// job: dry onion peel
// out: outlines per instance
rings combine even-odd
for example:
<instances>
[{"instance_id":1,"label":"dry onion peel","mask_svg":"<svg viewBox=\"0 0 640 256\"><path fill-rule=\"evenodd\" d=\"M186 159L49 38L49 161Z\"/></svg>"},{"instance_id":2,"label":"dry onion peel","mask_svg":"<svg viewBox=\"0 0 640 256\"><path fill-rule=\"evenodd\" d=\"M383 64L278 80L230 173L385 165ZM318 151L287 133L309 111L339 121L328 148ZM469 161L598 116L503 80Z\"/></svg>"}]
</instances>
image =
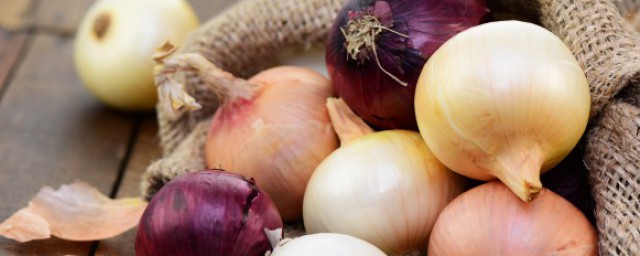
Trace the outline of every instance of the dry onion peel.
<instances>
[{"instance_id":1,"label":"dry onion peel","mask_svg":"<svg viewBox=\"0 0 640 256\"><path fill-rule=\"evenodd\" d=\"M97 189L84 182L77 181L68 185L62 185L57 191L47 186L41 189L38 193L29 203L27 207L21 209L6 220L0 226L0 235L21 242L39 239L47 239L52 235L63 239L77 241L87 241L98 240L112 237L124 232L136 226L147 204L140 198L128 198L113 200L103 195Z\"/></svg>"},{"instance_id":2,"label":"dry onion peel","mask_svg":"<svg viewBox=\"0 0 640 256\"><path fill-rule=\"evenodd\" d=\"M576 59L562 41L549 31L537 25L516 21L503 21L483 24L461 32L441 46L427 62L418 81L415 100L416 116L421 134L436 157L452 170L471 178L488 181L496 178L502 181L522 200L531 201L541 189L540 173L549 170L569 154L581 137L586 127L590 109L589 87L585 75Z\"/></svg>"},{"instance_id":3,"label":"dry onion peel","mask_svg":"<svg viewBox=\"0 0 640 256\"><path fill-rule=\"evenodd\" d=\"M318 164L338 146L338 141L331 125L327 111L324 106L326 98L330 96L332 92L329 80L316 72L307 68L285 66L268 69L247 80L240 79L218 68L199 54L181 54L161 61L156 70L156 81L159 87L161 103L179 114L180 109L197 108L197 103L190 101L182 86L171 79L170 75L178 70L187 70L196 72L206 84L212 87L220 103L219 107L212 119L205 147L205 158L209 168L225 168L255 179L258 184L272 198L284 220L289 221L300 220L302 213L302 201L307 181Z\"/></svg>"},{"instance_id":4,"label":"dry onion peel","mask_svg":"<svg viewBox=\"0 0 640 256\"><path fill-rule=\"evenodd\" d=\"M450 171L433 156L420 136L417 132L402 130L388 130L375 133L369 128L351 111L344 101L330 98L327 105L333 124L341 139L342 145L322 162L317 168L309 182L305 193L303 210L305 227L308 233L318 233L325 232L346 234L365 240L391 255L398 255L426 248L429 235L434 222L439 213L451 199L463 191L465 185L462 178Z\"/></svg>"}]
</instances>

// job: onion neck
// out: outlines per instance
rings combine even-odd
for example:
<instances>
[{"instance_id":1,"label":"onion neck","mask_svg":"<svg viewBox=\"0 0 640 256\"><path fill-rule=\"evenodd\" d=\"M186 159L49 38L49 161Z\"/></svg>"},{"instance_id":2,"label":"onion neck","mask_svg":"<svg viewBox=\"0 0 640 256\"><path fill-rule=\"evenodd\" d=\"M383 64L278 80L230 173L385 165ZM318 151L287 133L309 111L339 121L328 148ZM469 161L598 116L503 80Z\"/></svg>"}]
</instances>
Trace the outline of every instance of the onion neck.
<instances>
[{"instance_id":1,"label":"onion neck","mask_svg":"<svg viewBox=\"0 0 640 256\"><path fill-rule=\"evenodd\" d=\"M328 98L326 105L333 127L337 134L342 145L345 145L361 137L374 132L363 120L354 113L342 99L332 98Z\"/></svg>"},{"instance_id":2,"label":"onion neck","mask_svg":"<svg viewBox=\"0 0 640 256\"><path fill-rule=\"evenodd\" d=\"M259 86L243 79L236 77L229 73L224 71L213 64L200 55L198 54L197 56L204 60L206 69L198 69L200 77L205 83L213 87L216 95L221 104L225 104L230 102L234 102L238 100L252 100L255 94L255 89Z\"/></svg>"},{"instance_id":3,"label":"onion neck","mask_svg":"<svg viewBox=\"0 0 640 256\"><path fill-rule=\"evenodd\" d=\"M355 11L354 15L350 15L349 19L346 25L346 29L342 27L340 29L346 41L345 45L348 57L360 63L366 62L372 55L381 71L387 75L395 81L403 86L407 86L408 84L386 70L381 64L378 55L376 41L380 33L384 31L390 32L402 37L408 38L408 35L396 31L391 29L393 23L384 24L379 18L374 15L376 8L390 12L390 7L386 2L378 1L375 6L362 11Z\"/></svg>"},{"instance_id":4,"label":"onion neck","mask_svg":"<svg viewBox=\"0 0 640 256\"><path fill-rule=\"evenodd\" d=\"M512 147L498 155L485 167L492 171L494 175L508 187L522 200L526 202L534 200L541 190L542 186L540 179L540 175L544 160L542 149L538 144L527 144L525 145Z\"/></svg>"}]
</instances>

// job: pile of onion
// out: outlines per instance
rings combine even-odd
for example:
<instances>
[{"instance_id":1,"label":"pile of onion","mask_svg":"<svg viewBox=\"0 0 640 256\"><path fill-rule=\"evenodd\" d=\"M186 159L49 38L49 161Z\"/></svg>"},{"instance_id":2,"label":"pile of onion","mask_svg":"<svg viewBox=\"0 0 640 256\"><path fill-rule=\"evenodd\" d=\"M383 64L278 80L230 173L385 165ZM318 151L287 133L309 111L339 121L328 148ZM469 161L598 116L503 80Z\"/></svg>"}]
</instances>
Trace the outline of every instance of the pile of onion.
<instances>
[{"instance_id":1,"label":"pile of onion","mask_svg":"<svg viewBox=\"0 0 640 256\"><path fill-rule=\"evenodd\" d=\"M216 170L206 170L186 174L178 177L166 184L151 200L140 221L135 243L136 255L140 256L183 255L215 255L224 256L233 255L262 256L267 251L273 249L265 230L281 229L283 225L277 210L269 198L258 188L253 180L248 180L238 174Z\"/></svg>"},{"instance_id":2,"label":"pile of onion","mask_svg":"<svg viewBox=\"0 0 640 256\"><path fill-rule=\"evenodd\" d=\"M338 141L331 125L325 105L326 98L330 96L332 92L328 79L308 68L285 66L268 69L247 80L236 78L218 68L198 54L181 54L166 60L158 59L163 64L155 69L161 97L167 97L164 103L177 108L198 108L197 103L182 91L182 85L176 84L168 75L178 70L192 70L197 72L208 85L212 86L217 94L220 105L212 119L206 142L206 162L209 168L222 168L231 169L248 177L253 177L260 186L273 200L285 221L299 220L302 215L302 202L307 182L318 164L338 146Z\"/></svg>"},{"instance_id":3,"label":"pile of onion","mask_svg":"<svg viewBox=\"0 0 640 256\"><path fill-rule=\"evenodd\" d=\"M402 130L391 130L375 132L353 113L343 101L330 98L327 103L331 119L342 143L341 147L328 156L317 168L308 184L304 199L304 224L308 233L317 233L324 232L345 234L360 238L376 246L388 254L399 255L418 250L425 249L433 225L440 211L456 196L463 191L465 184L461 177L450 171L433 156L420 136L417 132Z\"/></svg>"},{"instance_id":4,"label":"pile of onion","mask_svg":"<svg viewBox=\"0 0 640 256\"><path fill-rule=\"evenodd\" d=\"M340 12L331 29L327 45L326 56L327 67L335 92L361 117L368 123L376 128L385 129L417 129L416 125L413 102L416 83L425 62L442 44L457 33L478 24L487 13L484 0L350 0Z\"/></svg>"}]
</instances>

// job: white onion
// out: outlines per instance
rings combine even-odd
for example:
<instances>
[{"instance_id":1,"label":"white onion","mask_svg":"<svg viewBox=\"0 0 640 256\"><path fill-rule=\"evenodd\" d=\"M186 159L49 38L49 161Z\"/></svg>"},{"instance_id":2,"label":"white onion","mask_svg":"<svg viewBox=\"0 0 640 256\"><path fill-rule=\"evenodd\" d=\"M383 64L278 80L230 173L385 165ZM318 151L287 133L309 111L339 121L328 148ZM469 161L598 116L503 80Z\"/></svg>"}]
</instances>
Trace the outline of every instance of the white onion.
<instances>
[{"instance_id":1,"label":"white onion","mask_svg":"<svg viewBox=\"0 0 640 256\"><path fill-rule=\"evenodd\" d=\"M433 156L417 131L392 130L373 133L364 131L360 137L350 135L345 138L343 131L353 132L360 130L356 127L345 129L344 123L354 116L352 112L344 113L346 106L343 101L328 102L330 116L343 145L329 156L319 165L308 183L303 204L304 223L308 233L317 233L324 232L348 234L365 240L389 254L398 255L426 248L431 230L440 211L457 195L463 191L463 183L460 177L450 171ZM337 109L332 108L331 104L336 104Z\"/></svg>"},{"instance_id":2,"label":"white onion","mask_svg":"<svg viewBox=\"0 0 640 256\"><path fill-rule=\"evenodd\" d=\"M75 40L75 64L78 75L90 92L103 102L110 106L118 109L136 111L153 109L157 101L156 89L153 79L153 70L154 64L152 58L156 48L168 40L177 45L181 45L191 31L195 29L199 23L196 14L185 0L97 0L85 15L78 29Z\"/></svg>"},{"instance_id":3,"label":"white onion","mask_svg":"<svg viewBox=\"0 0 640 256\"><path fill-rule=\"evenodd\" d=\"M315 234L307 235L289 240L285 240L276 246L270 256L299 256L303 255L308 256L386 256L381 250L363 240L350 236L342 234L328 233Z\"/></svg>"}]
</instances>

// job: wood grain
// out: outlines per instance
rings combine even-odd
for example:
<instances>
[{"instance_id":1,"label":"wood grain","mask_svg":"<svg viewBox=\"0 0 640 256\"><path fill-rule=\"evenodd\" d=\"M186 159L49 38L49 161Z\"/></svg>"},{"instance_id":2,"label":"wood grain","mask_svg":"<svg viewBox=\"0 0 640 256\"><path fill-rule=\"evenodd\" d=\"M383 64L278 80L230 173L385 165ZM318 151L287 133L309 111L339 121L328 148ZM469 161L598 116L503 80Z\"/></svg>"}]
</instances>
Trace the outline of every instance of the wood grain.
<instances>
[{"instance_id":1,"label":"wood grain","mask_svg":"<svg viewBox=\"0 0 640 256\"><path fill-rule=\"evenodd\" d=\"M45 35L36 35L27 55L5 92L0 104L0 217L3 220L25 205L45 184L54 187L80 179L92 184L105 194L109 194L116 178L120 164L125 156L127 145L133 126L133 117L106 109L84 89L76 76L72 60L72 39ZM87 255L91 243L82 243L63 241L56 239L21 244L0 237L0 255Z\"/></svg>"},{"instance_id":2,"label":"wood grain","mask_svg":"<svg viewBox=\"0 0 640 256\"><path fill-rule=\"evenodd\" d=\"M0 28L11 30L17 30L23 28L26 24L27 14L30 9L32 5L33 0L2 0L0 3Z\"/></svg>"},{"instance_id":3,"label":"wood grain","mask_svg":"<svg viewBox=\"0 0 640 256\"><path fill-rule=\"evenodd\" d=\"M0 28L0 93L7 81L6 81L10 73L15 67L15 65L26 42L28 37L28 34L24 32L18 32L14 33L1 30Z\"/></svg>"},{"instance_id":4,"label":"wood grain","mask_svg":"<svg viewBox=\"0 0 640 256\"><path fill-rule=\"evenodd\" d=\"M33 26L42 30L47 30L62 34L73 34L79 25L84 15L89 8L95 1L93 0L57 0L53 1L47 0L41 0L36 7L33 20Z\"/></svg>"},{"instance_id":5,"label":"wood grain","mask_svg":"<svg viewBox=\"0 0 640 256\"><path fill-rule=\"evenodd\" d=\"M119 198L140 196L141 192L139 187L142 175L147 166L154 160L158 159L161 155L157 133L158 128L155 116L147 116L142 120L136 142L132 151L128 165L119 190L117 196ZM97 250L96 255L122 256L127 255L135 255L135 250L134 246L136 233L137 229L133 229L123 234L113 238L100 241Z\"/></svg>"}]
</instances>

